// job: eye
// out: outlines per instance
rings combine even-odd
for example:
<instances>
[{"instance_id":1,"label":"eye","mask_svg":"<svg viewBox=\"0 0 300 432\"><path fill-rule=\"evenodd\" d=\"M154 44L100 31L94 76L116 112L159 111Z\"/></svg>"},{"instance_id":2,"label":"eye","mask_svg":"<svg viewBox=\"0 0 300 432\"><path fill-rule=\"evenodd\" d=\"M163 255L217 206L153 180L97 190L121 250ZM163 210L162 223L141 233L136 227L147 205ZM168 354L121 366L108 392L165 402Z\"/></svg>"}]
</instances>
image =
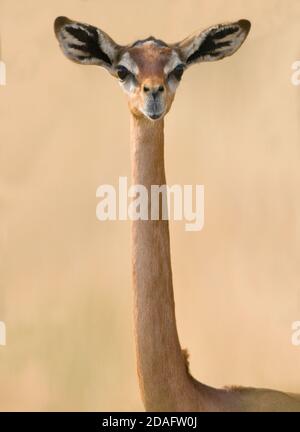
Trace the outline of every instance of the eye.
<instances>
[{"instance_id":1,"label":"eye","mask_svg":"<svg viewBox=\"0 0 300 432\"><path fill-rule=\"evenodd\" d=\"M128 69L126 67L122 66L118 66L117 69L117 74L120 80L123 81L127 78L128 75L130 75L130 73Z\"/></svg>"},{"instance_id":2,"label":"eye","mask_svg":"<svg viewBox=\"0 0 300 432\"><path fill-rule=\"evenodd\" d=\"M179 81L181 80L184 70L184 65L179 65L169 74L172 76L173 76Z\"/></svg>"}]
</instances>

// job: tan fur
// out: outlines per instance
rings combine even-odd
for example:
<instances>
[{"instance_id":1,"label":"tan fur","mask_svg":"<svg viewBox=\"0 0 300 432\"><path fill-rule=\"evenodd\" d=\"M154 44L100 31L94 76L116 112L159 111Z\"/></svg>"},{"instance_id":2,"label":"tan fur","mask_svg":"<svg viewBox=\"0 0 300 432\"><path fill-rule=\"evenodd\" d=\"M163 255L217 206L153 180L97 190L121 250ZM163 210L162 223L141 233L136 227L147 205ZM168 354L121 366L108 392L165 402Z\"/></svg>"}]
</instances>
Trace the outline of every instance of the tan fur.
<instances>
[{"instance_id":1,"label":"tan fur","mask_svg":"<svg viewBox=\"0 0 300 432\"><path fill-rule=\"evenodd\" d=\"M132 265L134 297L134 321L138 374L141 393L145 408L149 411L300 411L300 395L293 395L271 390L234 387L219 389L206 386L193 378L189 371L188 352L181 349L177 332L173 289L168 221L160 219L155 221L134 221L132 225ZM101 56L85 58L86 50L82 59L75 57L82 47L79 42L74 55L73 36L69 34L68 38L71 44L62 35L67 25L77 28L77 23L61 17L56 20L55 31L64 53L73 61L79 61L84 64L96 64L105 67L114 77L118 74L113 66L123 59L131 70L136 72L136 87L134 92L128 90L131 115L131 144L132 178L133 184L142 184L150 191L151 185L166 185L164 162L164 116L171 106L174 94L167 81L168 68L176 66L176 55L188 62L188 57L196 50L207 35L219 30L237 29L233 36L226 32L225 39L232 38L234 43L227 49L224 44L214 56L209 53L196 58L195 62L207 60L219 59L232 54L240 47L250 30L250 22L243 20L227 25L216 26L186 39L181 43L166 47L149 42L133 46L122 47L117 44L98 28L97 32L102 42L101 48L111 61L107 63ZM162 99L165 111L159 120L151 121L143 112L145 102L144 85L155 88L162 84L165 89ZM93 28L78 24L84 31L93 32ZM223 37L219 34L217 42Z\"/></svg>"},{"instance_id":2,"label":"tan fur","mask_svg":"<svg viewBox=\"0 0 300 432\"><path fill-rule=\"evenodd\" d=\"M161 220L157 221L133 221L132 254L134 294L135 298L134 305L135 331L139 382L145 408L149 411L300 411L299 396L271 390L235 387L227 387L223 389L214 389L195 380L189 373L188 350L182 350L179 343L176 325L169 240L168 221ZM149 189L152 184L165 185L163 120L154 123L142 117L131 116L132 179L134 184L143 184Z\"/></svg>"},{"instance_id":3,"label":"tan fur","mask_svg":"<svg viewBox=\"0 0 300 432\"><path fill-rule=\"evenodd\" d=\"M164 94L162 95L165 115L170 110L174 97L174 93L169 88L165 81L167 77L164 70L171 58L173 52L172 48L158 47L154 44L150 43L132 48L128 48L128 52L133 61L137 66L138 70L138 74L137 76L139 84L134 94L130 95L128 100L130 109L133 114L137 116L141 115L142 108L145 104L145 94L142 90L144 85L150 88L164 86L165 90Z\"/></svg>"}]
</instances>

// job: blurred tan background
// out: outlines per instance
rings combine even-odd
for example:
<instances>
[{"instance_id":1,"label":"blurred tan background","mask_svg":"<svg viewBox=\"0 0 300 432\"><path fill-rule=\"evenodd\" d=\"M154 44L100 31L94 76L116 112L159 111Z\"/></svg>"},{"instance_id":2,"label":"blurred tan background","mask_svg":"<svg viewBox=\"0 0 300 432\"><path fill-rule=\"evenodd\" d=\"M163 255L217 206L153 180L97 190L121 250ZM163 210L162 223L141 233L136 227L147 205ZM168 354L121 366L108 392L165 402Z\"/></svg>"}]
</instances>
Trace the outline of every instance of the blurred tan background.
<instances>
[{"instance_id":1,"label":"blurred tan background","mask_svg":"<svg viewBox=\"0 0 300 432\"><path fill-rule=\"evenodd\" d=\"M291 85L292 63L300 59L300 4L298 0L129 0L125 2L106 0L68 0L36 1L0 0L0 32L2 43L2 57L7 67L7 86L0 88L0 316L7 326L7 347L0 347L0 410L142 410L135 370L130 273L130 222L98 222L95 216L97 187L102 183L116 184L119 176L130 176L129 145L129 118L125 98L116 81L103 69L72 64L63 57L53 33L53 21L59 14L99 26L121 44L152 35L170 42L178 41L194 31L219 22L248 18L254 24L247 42L236 55L221 62L194 66L185 74L172 109L166 120L166 159L169 184L205 184L205 229L198 233L185 232L183 222L171 223L172 254L178 326L182 345L190 350L192 372L198 379L215 386L234 384L269 387L300 392L300 348L291 344L291 323L300 319L300 88Z\"/></svg>"}]
</instances>

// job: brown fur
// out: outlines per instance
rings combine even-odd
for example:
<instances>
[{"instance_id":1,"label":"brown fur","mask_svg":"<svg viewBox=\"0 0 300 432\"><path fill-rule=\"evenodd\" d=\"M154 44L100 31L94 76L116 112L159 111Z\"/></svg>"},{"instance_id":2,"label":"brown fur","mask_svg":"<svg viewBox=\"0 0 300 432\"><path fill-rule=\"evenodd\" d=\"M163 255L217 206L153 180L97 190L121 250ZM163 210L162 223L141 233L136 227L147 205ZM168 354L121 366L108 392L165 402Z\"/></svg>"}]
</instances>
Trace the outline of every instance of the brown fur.
<instances>
[{"instance_id":1,"label":"brown fur","mask_svg":"<svg viewBox=\"0 0 300 432\"><path fill-rule=\"evenodd\" d=\"M172 277L169 231L168 221L160 219L156 221L134 221L132 225L132 266L134 297L134 319L138 374L142 398L147 411L300 411L299 396L271 390L234 387L219 389L206 386L193 378L189 371L188 351L181 349L177 332ZM210 61L220 59L227 55L232 55L243 43L250 29L250 21L243 20L227 25L214 26L201 33L197 33L178 44L168 47L153 43L143 43L128 47L119 47L106 33L84 24L78 24L65 18L57 18L55 25L55 32L66 56L74 61L86 64L96 64L104 67L115 77L116 71L113 66L126 51L138 66L137 84L134 92L129 94L129 104L131 112L131 143L132 179L134 184L142 184L149 190L152 185L166 185L164 162L164 123L163 116L154 123L142 112L145 102L144 85L151 87L163 85L165 89L163 100L165 108L163 115L170 109L174 96L168 84L164 68L174 52L179 52L183 61L193 58L195 62L206 60ZM74 26L73 33L82 39L81 44L75 51L72 47L75 41L64 32L64 26ZM218 46L223 33L230 34L233 29L232 44L227 51ZM101 35L101 39L95 38L90 40L87 34ZM199 51L199 45L205 40L204 49ZM90 46L92 55L86 54L86 49ZM85 50L79 51L84 44ZM213 51L207 53L207 47ZM100 39L102 46L98 45Z\"/></svg>"},{"instance_id":2,"label":"brown fur","mask_svg":"<svg viewBox=\"0 0 300 432\"><path fill-rule=\"evenodd\" d=\"M145 94L142 90L144 85L150 88L157 87L161 85L166 89L163 95L163 102L165 106L165 114L170 110L174 98L174 94L168 90L168 86L166 84L166 76L164 72L164 68L170 59L172 54L172 49L158 46L153 43L142 45L127 49L129 54L138 67L139 72L137 76L139 84L134 94L130 95L129 100L129 107L135 116L140 116L141 109L145 104Z\"/></svg>"}]
</instances>

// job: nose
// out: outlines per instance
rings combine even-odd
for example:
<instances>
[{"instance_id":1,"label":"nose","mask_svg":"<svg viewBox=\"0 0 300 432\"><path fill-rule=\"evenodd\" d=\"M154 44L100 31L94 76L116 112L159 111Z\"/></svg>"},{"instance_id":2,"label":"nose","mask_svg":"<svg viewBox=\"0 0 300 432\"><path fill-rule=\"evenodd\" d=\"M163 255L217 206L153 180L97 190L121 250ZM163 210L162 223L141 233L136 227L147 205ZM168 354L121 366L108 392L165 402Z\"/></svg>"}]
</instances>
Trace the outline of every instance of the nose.
<instances>
[{"instance_id":1,"label":"nose","mask_svg":"<svg viewBox=\"0 0 300 432\"><path fill-rule=\"evenodd\" d=\"M148 94L149 96L151 95L155 100L157 97L157 96L165 91L165 89L164 85L154 85L156 86L143 85L143 89L144 93Z\"/></svg>"}]
</instances>

